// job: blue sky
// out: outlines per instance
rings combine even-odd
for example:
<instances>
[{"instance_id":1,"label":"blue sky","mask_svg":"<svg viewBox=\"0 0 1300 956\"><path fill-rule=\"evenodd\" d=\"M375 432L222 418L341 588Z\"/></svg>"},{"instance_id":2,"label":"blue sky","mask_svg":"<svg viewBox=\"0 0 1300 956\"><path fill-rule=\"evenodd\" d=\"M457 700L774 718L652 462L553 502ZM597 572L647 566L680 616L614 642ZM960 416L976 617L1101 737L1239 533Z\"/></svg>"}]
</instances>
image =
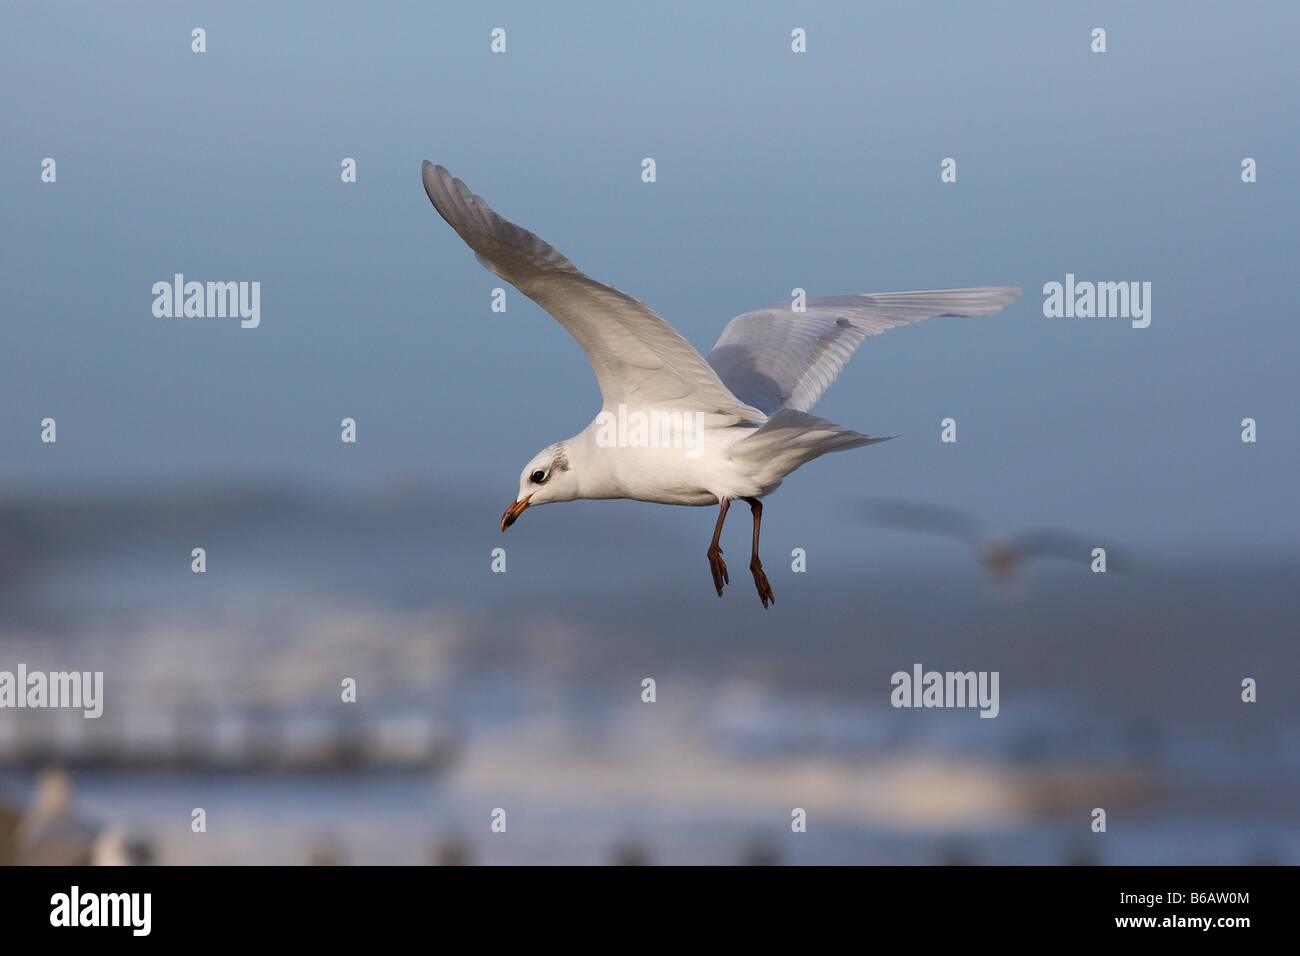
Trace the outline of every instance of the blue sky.
<instances>
[{"instance_id":1,"label":"blue sky","mask_svg":"<svg viewBox=\"0 0 1300 956\"><path fill-rule=\"evenodd\" d=\"M150 486L163 482L275 479L333 491L405 481L482 498L485 528L514 495L519 468L543 445L582 429L600 401L586 357L557 324L512 289L506 315L489 312L490 276L430 207L419 182L420 160L444 163L503 214L549 240L587 272L650 304L705 352L732 315L785 298L796 285L816 295L989 284L1022 285L1023 298L997 318L933 320L868 341L815 411L866 433L903 433L903 440L816 461L774 495L764 527L832 551L844 545L844 508L862 496L906 498L966 507L1009 530L1042 523L1089 531L1157 551L1290 547L1298 537L1295 252L1298 86L1292 45L1300 15L1295 4L812 4L656 5L414 4L372 8L326 3L291 10L260 4L7 5L0 17L3 345L0 349L0 482L5 488ZM151 286L178 271L195 280L260 280L263 323L253 331L227 320L153 318ZM1152 327L1137 331L1120 319L1045 319L1041 285L1065 277L1153 283ZM713 516L687 508L638 513L669 528L698 530L702 550ZM559 507L516 526L564 534ZM648 505L594 503L613 523ZM344 415L360 423L356 447L337 440ZM957 418L959 443L939 444L939 421ZM39 443L39 421L58 419L58 445ZM1257 418L1259 443L1242 445L1239 421ZM357 158L358 183L339 182L342 157ZM489 53L489 31L506 28L508 53ZM808 30L808 53L789 52L791 28ZM1090 53L1089 32L1107 29L1109 53ZM1239 162L1255 157L1260 181L1243 185ZM940 183L939 161L957 159L958 182ZM44 156L57 159L58 183L39 181ZM658 182L640 182L642 157L656 158ZM194 26L206 28L208 53L189 51Z\"/></svg>"}]
</instances>

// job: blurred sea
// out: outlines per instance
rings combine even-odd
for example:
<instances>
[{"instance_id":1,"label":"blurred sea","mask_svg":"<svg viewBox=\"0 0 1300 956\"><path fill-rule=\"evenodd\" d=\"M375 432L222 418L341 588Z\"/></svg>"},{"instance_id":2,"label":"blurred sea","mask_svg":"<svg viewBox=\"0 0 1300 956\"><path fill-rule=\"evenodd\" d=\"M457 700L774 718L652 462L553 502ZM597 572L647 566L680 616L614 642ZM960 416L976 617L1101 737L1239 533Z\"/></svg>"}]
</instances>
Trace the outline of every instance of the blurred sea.
<instances>
[{"instance_id":1,"label":"blurred sea","mask_svg":"<svg viewBox=\"0 0 1300 956\"><path fill-rule=\"evenodd\" d=\"M0 710L0 803L20 812L34 801L46 767L67 772L69 818L129 834L158 863L972 863L1300 863L1300 704L1297 700L1294 597L1300 562L1281 554L1145 560L1140 573L1096 575L1062 564L1034 566L1009 585L984 580L967 554L944 546L911 563L793 574L773 539L766 562L780 603L764 614L740 564L723 601L709 590L702 539L684 542L645 511L630 512L621 537L591 512L574 510L563 531L512 539L508 573L491 573L492 505L408 492L329 500L282 490L224 488L93 499L12 494L0 500L0 669L105 671L105 716L87 721L78 711ZM890 675L918 663L935 670L997 670L1001 713L892 709ZM1259 681L1259 703L1240 702L1241 678ZM190 548L207 547L207 573L190 572ZM876 554L897 539L859 531ZM807 810L807 833L791 832L793 808ZM191 810L206 810L207 832L191 833ZM1107 832L1091 833L1092 810L1106 809ZM357 702L341 702L341 681L356 679ZM493 809L506 810L506 833L490 832ZM641 701L645 677L656 680L656 702Z\"/></svg>"}]
</instances>

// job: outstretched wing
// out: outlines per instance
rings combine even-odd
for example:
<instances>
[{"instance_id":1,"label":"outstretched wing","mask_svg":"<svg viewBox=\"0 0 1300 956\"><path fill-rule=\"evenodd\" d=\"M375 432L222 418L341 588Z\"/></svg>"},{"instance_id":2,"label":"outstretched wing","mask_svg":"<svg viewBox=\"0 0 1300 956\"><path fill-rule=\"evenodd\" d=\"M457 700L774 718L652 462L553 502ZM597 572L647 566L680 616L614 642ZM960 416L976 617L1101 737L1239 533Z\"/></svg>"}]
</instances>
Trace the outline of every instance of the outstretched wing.
<instances>
[{"instance_id":1,"label":"outstretched wing","mask_svg":"<svg viewBox=\"0 0 1300 956\"><path fill-rule=\"evenodd\" d=\"M1093 560L1092 551L1099 547L1106 549L1107 570L1126 572L1133 571L1133 565L1128 555L1116 548L1109 542L1090 539L1079 534L1053 529L1032 529L1019 534L1012 539L1011 544L1025 557L1049 557L1088 564Z\"/></svg>"},{"instance_id":2,"label":"outstretched wing","mask_svg":"<svg viewBox=\"0 0 1300 956\"><path fill-rule=\"evenodd\" d=\"M807 412L836 377L860 344L867 338L891 328L936 316L983 316L995 314L1019 295L1020 289L1008 286L841 296L806 300L806 312L793 312L789 301L738 316L729 322L707 359L732 394L769 415L783 407Z\"/></svg>"},{"instance_id":3,"label":"outstretched wing","mask_svg":"<svg viewBox=\"0 0 1300 956\"><path fill-rule=\"evenodd\" d=\"M436 209L476 254L480 263L540 305L563 325L584 349L592 365L607 409L626 403L632 407L664 406L718 414L739 421L764 421L765 414L737 399L719 378L712 366L675 330L650 308L613 288L593 280L538 236L498 216L487 204L444 168L425 161L422 168L423 186Z\"/></svg>"},{"instance_id":4,"label":"outstretched wing","mask_svg":"<svg viewBox=\"0 0 1300 956\"><path fill-rule=\"evenodd\" d=\"M984 538L983 523L971 514L955 508L928 504L890 500L870 500L864 504L864 514L867 520L874 525L893 529L934 533L966 540L976 545Z\"/></svg>"}]
</instances>

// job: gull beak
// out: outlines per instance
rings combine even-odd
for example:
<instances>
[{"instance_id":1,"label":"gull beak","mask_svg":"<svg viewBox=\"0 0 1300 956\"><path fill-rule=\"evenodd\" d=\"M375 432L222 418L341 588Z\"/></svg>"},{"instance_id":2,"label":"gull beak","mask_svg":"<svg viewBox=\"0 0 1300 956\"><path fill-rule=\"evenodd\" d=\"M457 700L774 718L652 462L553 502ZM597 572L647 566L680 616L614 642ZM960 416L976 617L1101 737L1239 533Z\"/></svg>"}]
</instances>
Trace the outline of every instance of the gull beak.
<instances>
[{"instance_id":1,"label":"gull beak","mask_svg":"<svg viewBox=\"0 0 1300 956\"><path fill-rule=\"evenodd\" d=\"M529 505L531 494L521 499L514 502L507 508L502 517L501 522L501 529L503 532L507 529L516 521L518 517Z\"/></svg>"}]
</instances>

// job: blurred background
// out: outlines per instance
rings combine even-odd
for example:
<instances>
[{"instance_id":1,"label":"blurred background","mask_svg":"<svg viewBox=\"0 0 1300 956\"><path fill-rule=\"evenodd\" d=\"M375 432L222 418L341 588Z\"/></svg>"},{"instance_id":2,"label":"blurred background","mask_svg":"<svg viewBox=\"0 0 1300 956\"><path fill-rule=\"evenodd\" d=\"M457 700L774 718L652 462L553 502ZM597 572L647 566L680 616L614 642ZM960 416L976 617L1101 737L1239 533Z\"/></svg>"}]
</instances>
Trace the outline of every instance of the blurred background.
<instances>
[{"instance_id":1,"label":"blurred background","mask_svg":"<svg viewBox=\"0 0 1300 956\"><path fill-rule=\"evenodd\" d=\"M953 2L884 10L791 3L646 8L320 4L304 15L248 4L135 4L121 9L59 3L0 11L4 318L0 338L0 669L104 671L105 712L0 709L0 861L188 863L1294 863L1300 860L1300 718L1294 594L1300 578L1293 226L1300 211L1286 165L1297 151L1296 7L1282 3L968 7ZM530 511L503 537L497 523L530 456L590 421L600 401L585 355L557 324L511 288L505 314L490 312L492 277L428 205L418 178L423 158L445 164L504 215L539 233L595 277L651 304L704 352L732 315L788 297L988 284L1023 286L1019 302L991 319L936 319L868 341L815 411L849 427L903 439L813 462L766 502L763 557L779 603L764 612L743 570L748 518L723 535L736 583L718 600L704 558L714 511L590 501ZM981 526L978 542L1051 527L1125 556L1107 575L1051 555L990 575L977 542L872 520L871 500L957 509ZM153 317L151 286L179 272L196 281L261 281L261 324ZM924 668L1000 672L1000 713L892 709L890 674ZM1065 278L1152 282L1152 323L1043 317L1041 287ZM1092 28L1106 28L1108 53L1090 52ZM339 441L343 417L357 420L357 444ZM944 157L957 159L957 183L939 182ZM1242 158L1258 161L1259 182L1241 182ZM507 53L490 53L492 28L506 29ZM957 419L957 443L938 441L945 417ZM807 30L808 53L790 52L793 28ZM1240 441L1244 417L1258 421L1258 443ZM40 441L42 419L56 419L58 443ZM1240 701L1246 677L1259 681L1258 703ZM794 807L807 810L808 832L790 832ZM206 29L207 53L190 52L193 28ZM356 159L357 182L339 181L343 158ZM207 572L190 571L194 547L207 549ZM642 158L656 159L657 182L641 182ZM507 811L507 833L490 832L493 809ZM1090 831L1095 807L1107 809L1106 834ZM43 158L57 160L57 182L41 182Z\"/></svg>"}]
</instances>

